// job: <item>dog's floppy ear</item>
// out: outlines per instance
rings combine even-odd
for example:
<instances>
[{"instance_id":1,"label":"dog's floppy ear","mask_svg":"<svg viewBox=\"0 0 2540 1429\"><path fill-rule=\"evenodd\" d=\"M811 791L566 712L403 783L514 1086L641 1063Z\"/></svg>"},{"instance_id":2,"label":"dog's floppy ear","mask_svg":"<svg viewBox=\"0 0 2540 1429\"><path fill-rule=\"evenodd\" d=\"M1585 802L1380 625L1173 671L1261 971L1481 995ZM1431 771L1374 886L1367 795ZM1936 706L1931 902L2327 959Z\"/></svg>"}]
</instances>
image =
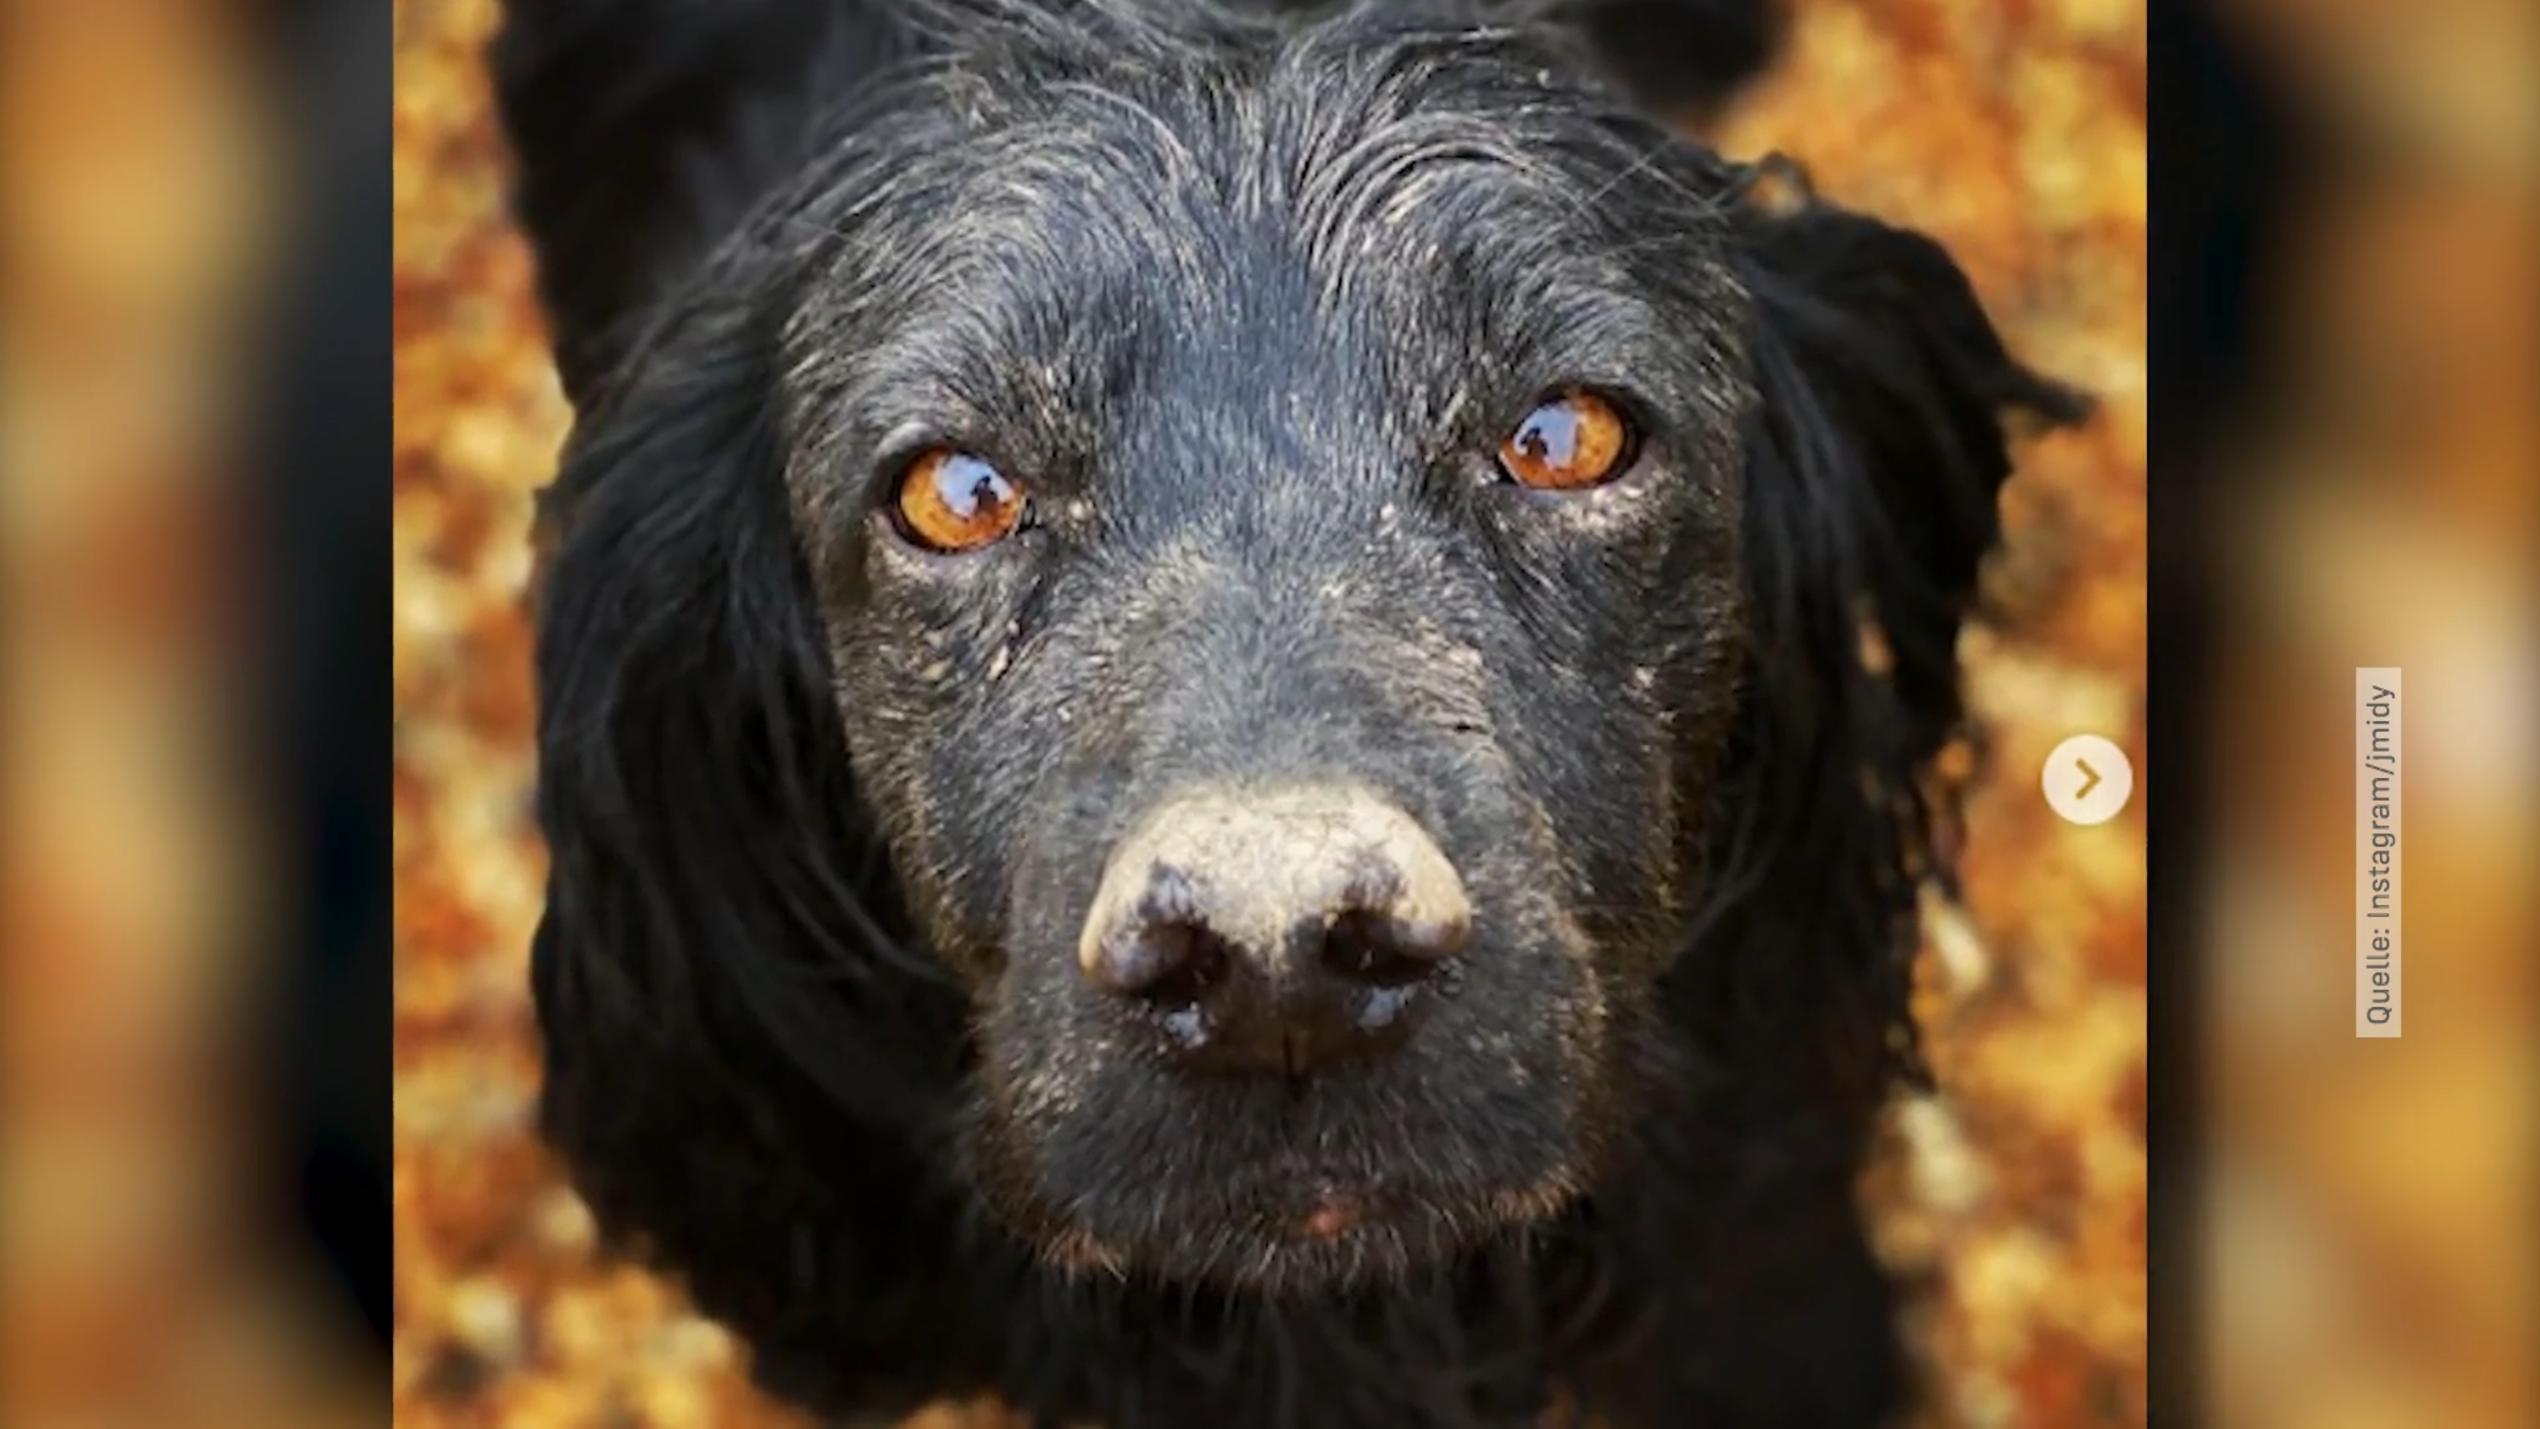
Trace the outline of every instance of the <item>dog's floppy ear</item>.
<instances>
[{"instance_id":1,"label":"dog's floppy ear","mask_svg":"<svg viewBox=\"0 0 2540 1429\"><path fill-rule=\"evenodd\" d=\"M1887 679L1905 720L1903 756L1917 760L1933 753L1958 718L1956 639L1982 557L1998 536L1997 495L2010 470L2006 421L2077 421L2088 408L2078 395L2033 373L2010 356L1960 267L1940 245L1923 235L1811 198L1791 208L1744 215L1744 279L1752 300L1749 347L1760 398L1750 434L1750 529L1757 527L1764 618L1821 624L1847 654L1869 647L1868 664L1893 666Z\"/></svg>"},{"instance_id":2,"label":"dog's floppy ear","mask_svg":"<svg viewBox=\"0 0 2540 1429\"><path fill-rule=\"evenodd\" d=\"M1931 239L1805 196L1768 208L1750 193L1734 216L1738 266L1751 303L1746 343L1757 394L1746 428L1745 538L1750 634L1749 700L1724 798L1729 806L1713 851L1717 887L1740 891L1715 911L1753 951L1735 974L1739 1002L1790 1007L1793 1016L1881 1022L1906 1071L1916 1070L1907 1001L1916 882L1939 875L1923 784L1924 768L1961 722L1957 641L1983 556L1998 535L1997 494L2011 467L2005 422L2025 414L2051 421L2077 420L2086 404L2013 360L1953 258Z\"/></svg>"},{"instance_id":3,"label":"dog's floppy ear","mask_svg":"<svg viewBox=\"0 0 2540 1429\"><path fill-rule=\"evenodd\" d=\"M1567 0L1559 13L1569 14L1582 29L1604 67L1649 110L1676 119L1698 117L1714 109L1766 68L1780 44L1786 20L1780 0Z\"/></svg>"},{"instance_id":4,"label":"dog's floppy ear","mask_svg":"<svg viewBox=\"0 0 2540 1429\"><path fill-rule=\"evenodd\" d=\"M651 309L733 229L764 192L797 169L814 139L820 111L862 88L873 73L907 54L911 43L898 5L871 0L506 0L504 24L490 55L498 106L517 161L517 211L539 254L541 294L549 314L560 375L579 406L643 330Z\"/></svg>"},{"instance_id":5,"label":"dog's floppy ear","mask_svg":"<svg viewBox=\"0 0 2540 1429\"><path fill-rule=\"evenodd\" d=\"M716 1154L760 1116L840 1145L849 1126L885 1126L925 1115L950 1082L959 1044L957 1001L931 962L898 940L887 874L848 763L824 639L782 490L766 331L750 314L728 311L673 324L605 404L583 415L544 518L558 524L538 592L539 812L553 860L532 971L546 1058L545 1127L612 1228L636 1227L666 1239L709 1232L738 1186L687 1184L748 1161Z\"/></svg>"}]
</instances>

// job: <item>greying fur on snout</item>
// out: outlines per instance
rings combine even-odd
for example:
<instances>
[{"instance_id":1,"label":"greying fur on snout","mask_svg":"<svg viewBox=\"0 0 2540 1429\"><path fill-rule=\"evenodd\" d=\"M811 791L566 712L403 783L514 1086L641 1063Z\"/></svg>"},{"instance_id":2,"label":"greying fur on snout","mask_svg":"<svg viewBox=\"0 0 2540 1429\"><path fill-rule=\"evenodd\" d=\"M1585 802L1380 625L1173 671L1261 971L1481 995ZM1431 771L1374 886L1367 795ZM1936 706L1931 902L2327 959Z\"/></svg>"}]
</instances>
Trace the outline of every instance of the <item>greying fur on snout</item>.
<instances>
[{"instance_id":1,"label":"greying fur on snout","mask_svg":"<svg viewBox=\"0 0 2540 1429\"><path fill-rule=\"evenodd\" d=\"M1160 879L1195 884L1213 930L1228 943L1263 957L1273 974L1290 948L1299 916L1319 917L1324 927L1346 910L1365 910L1403 921L1424 939L1461 941L1473 916L1461 879L1435 841L1404 812L1363 787L1309 786L1203 787L1176 795L1157 807L1114 848L1078 940L1077 961L1089 975L1095 972L1107 941L1151 913L1143 907Z\"/></svg>"}]
</instances>

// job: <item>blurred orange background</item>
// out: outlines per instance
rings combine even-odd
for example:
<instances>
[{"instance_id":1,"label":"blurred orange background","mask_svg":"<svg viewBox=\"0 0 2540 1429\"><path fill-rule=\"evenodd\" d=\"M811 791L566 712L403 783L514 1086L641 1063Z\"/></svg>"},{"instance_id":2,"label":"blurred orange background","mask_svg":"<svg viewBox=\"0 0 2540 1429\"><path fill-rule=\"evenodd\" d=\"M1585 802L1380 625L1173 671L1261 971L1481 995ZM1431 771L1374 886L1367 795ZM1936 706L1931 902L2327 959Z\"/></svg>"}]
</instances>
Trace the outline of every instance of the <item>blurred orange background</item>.
<instances>
[{"instance_id":1,"label":"blurred orange background","mask_svg":"<svg viewBox=\"0 0 2540 1429\"><path fill-rule=\"evenodd\" d=\"M790 1424L748 1391L738 1349L650 1275L594 1259L589 1221L526 1130L536 1071L522 976L542 857L528 819L527 506L563 431L478 66L493 0L396 0L395 72L395 1352L389 1368L268 1196L278 1113L244 1069L287 968L277 932L298 900L270 792L236 754L260 511L239 498L268 459L241 438L260 391L256 315L304 277L279 255L310 201L260 7L201 0L0 0L0 689L0 1368L0 1422L49 1424L336 1424L450 1424ZM2386 5L2226 0L2214 23L2310 140L2255 267L2267 293L2247 384L2148 484L2211 474L2216 689L2192 726L2211 764L2197 926L2161 925L2201 991L2204 1148L2158 1176L2199 1178L2203 1233L2158 1273L2192 1279L2197 1323L2198 1420L2246 1427L2538 1424L2540 1130L2528 886L2535 836L2533 559L2535 195L2534 15L2508 0ZM1900 1106L1867 1198L1884 1252L1920 1286L1909 1329L1932 1370L1925 1425L2130 1425L2146 1418L2144 1118L2165 1073L2145 1066L2144 821L2165 787L2145 734L2145 48L2141 7L2123 0L1804 0L1778 68L1713 126L1731 153L1787 149L1836 197L1930 229L1958 253L2019 351L2103 398L2093 426L2027 446L1967 657L1980 736L1952 759L1968 786L1965 902L1928 907L1922 1002L1943 1095ZM2351 1038L2351 666L2409 669L2410 1018L2403 1042ZM2137 806L2097 831L2057 823L2037 799L2037 760L2074 728L2116 736L2138 762ZM345 54L326 75L376 104L385 56ZM2205 317L2162 294L2156 330Z\"/></svg>"},{"instance_id":2,"label":"blurred orange background","mask_svg":"<svg viewBox=\"0 0 2540 1429\"><path fill-rule=\"evenodd\" d=\"M288 1113L271 1103L256 1034L288 977L286 899L274 804L250 758L252 544L242 531L249 437L262 401L274 256L297 212L276 56L241 8L157 0L84 4L0 0L0 692L0 1247L0 1421L18 1425L375 1423L376 1351L286 1201Z\"/></svg>"},{"instance_id":3,"label":"blurred orange background","mask_svg":"<svg viewBox=\"0 0 2540 1429\"><path fill-rule=\"evenodd\" d=\"M2508 0L2452 0L2417 6L2241 0L2222 8L2222 26L2284 102L2302 158L2275 224L2245 408L2215 435L2215 462L2236 476L2216 511L2218 645L2208 752L2214 766L2201 942L2205 968L2202 1332L2208 1417L2222 1424L2516 1426L2540 1423L2540 1098L2530 875L2540 843L2531 736L2540 728L2540 630L2531 601L2540 469L2539 225L2540 11ZM2405 1037L2353 1039L2354 666L2404 668Z\"/></svg>"}]
</instances>

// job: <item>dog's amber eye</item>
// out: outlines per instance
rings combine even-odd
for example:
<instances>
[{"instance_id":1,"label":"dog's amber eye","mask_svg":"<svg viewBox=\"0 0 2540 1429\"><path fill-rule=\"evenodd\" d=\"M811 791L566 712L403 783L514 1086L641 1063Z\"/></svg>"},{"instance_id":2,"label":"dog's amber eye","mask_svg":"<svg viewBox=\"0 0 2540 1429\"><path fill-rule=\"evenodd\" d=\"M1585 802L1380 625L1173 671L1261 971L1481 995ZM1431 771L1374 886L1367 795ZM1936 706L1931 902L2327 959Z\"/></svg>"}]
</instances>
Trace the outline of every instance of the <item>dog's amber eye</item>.
<instances>
[{"instance_id":1,"label":"dog's amber eye","mask_svg":"<svg viewBox=\"0 0 2540 1429\"><path fill-rule=\"evenodd\" d=\"M1498 454L1501 467L1513 481L1538 490L1574 490L1597 485L1621 473L1633 435L1625 416L1608 400L1586 391L1571 391L1548 399L1532 409L1502 443Z\"/></svg>"},{"instance_id":2,"label":"dog's amber eye","mask_svg":"<svg viewBox=\"0 0 2540 1429\"><path fill-rule=\"evenodd\" d=\"M972 551L1004 538L1018 528L1026 506L1024 490L978 456L939 446L920 453L901 474L896 495L896 508L901 530L920 545L942 552Z\"/></svg>"}]
</instances>

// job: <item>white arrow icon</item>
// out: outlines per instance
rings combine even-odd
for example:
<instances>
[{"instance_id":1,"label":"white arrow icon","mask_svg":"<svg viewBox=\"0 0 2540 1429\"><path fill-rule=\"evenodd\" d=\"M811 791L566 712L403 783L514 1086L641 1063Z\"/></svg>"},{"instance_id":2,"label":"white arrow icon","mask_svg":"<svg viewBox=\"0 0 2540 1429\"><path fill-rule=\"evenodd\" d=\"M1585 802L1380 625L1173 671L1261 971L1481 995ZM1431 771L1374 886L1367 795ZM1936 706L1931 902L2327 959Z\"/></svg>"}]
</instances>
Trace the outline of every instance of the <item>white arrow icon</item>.
<instances>
[{"instance_id":1,"label":"white arrow icon","mask_svg":"<svg viewBox=\"0 0 2540 1429\"><path fill-rule=\"evenodd\" d=\"M2061 817L2077 825L2098 825L2116 816L2129 800L2134 782L2131 764L2121 747L2098 735L2083 734L2064 739L2049 756L2041 772L2041 788L2051 808Z\"/></svg>"}]
</instances>

